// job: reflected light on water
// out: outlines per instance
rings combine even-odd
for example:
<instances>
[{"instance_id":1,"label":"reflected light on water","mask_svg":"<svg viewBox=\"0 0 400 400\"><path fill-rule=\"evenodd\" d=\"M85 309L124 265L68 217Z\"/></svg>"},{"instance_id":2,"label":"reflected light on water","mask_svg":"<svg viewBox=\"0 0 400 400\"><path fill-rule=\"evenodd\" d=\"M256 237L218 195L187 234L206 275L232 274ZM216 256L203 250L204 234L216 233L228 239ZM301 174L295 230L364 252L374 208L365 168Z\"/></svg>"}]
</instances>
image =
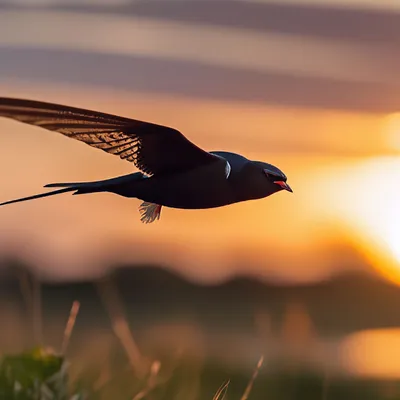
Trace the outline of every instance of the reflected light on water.
<instances>
[{"instance_id":1,"label":"reflected light on water","mask_svg":"<svg viewBox=\"0 0 400 400\"><path fill-rule=\"evenodd\" d=\"M386 329L365 331L351 335L343 341L339 349L341 360L346 371L352 374L367 377L377 377L385 379L400 378L400 328L396 329Z\"/></svg>"}]
</instances>

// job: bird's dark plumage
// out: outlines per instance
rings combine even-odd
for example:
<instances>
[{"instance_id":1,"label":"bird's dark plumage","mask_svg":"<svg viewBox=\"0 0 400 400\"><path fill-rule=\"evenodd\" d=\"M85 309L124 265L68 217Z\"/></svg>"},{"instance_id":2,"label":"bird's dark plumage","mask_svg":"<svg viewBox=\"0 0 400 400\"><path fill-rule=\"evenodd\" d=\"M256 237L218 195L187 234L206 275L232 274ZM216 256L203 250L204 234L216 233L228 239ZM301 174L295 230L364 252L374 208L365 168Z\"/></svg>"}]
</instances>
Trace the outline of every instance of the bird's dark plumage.
<instances>
[{"instance_id":1,"label":"bird's dark plumage","mask_svg":"<svg viewBox=\"0 0 400 400\"><path fill-rule=\"evenodd\" d=\"M171 173L192 168L215 161L215 157L196 146L175 129L155 124L103 113L66 106L42 102L9 98L0 98L0 116L6 117L57 132L112 154L117 155L121 158L134 163L137 168L149 175Z\"/></svg>"},{"instance_id":2,"label":"bird's dark plumage","mask_svg":"<svg viewBox=\"0 0 400 400\"><path fill-rule=\"evenodd\" d=\"M99 112L44 102L2 97L0 101L0 117L5 117L60 133L70 138L78 140L133 163L141 172L96 182L55 184L45 185L49 187L63 187L58 190L2 203L1 205L72 191L78 194L108 191L127 197L136 197L145 201L141 208L143 221L150 222L159 217L162 206L191 209L217 207L252 199L265 197L283 189L292 191L286 183L286 175L273 165L249 160L241 155L227 152L208 152L195 145L176 129L151 123Z\"/></svg>"}]
</instances>

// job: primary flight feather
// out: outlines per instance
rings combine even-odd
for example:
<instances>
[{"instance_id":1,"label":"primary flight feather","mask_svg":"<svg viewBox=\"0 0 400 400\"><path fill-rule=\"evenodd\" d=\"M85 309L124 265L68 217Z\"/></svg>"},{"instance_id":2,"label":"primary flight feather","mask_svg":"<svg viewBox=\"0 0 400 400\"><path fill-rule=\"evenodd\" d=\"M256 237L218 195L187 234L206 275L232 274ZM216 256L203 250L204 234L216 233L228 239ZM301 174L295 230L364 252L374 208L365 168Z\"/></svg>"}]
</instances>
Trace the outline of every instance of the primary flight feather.
<instances>
[{"instance_id":1,"label":"primary flight feather","mask_svg":"<svg viewBox=\"0 0 400 400\"><path fill-rule=\"evenodd\" d=\"M0 101L0 117L5 117L60 133L70 138L75 139L131 162L141 171L123 176L94 182L62 183L49 184L44 187L58 187L62 189L5 202L0 204L3 205L72 191L76 194L103 192L111 192L122 196L138 198L143 201L140 209L142 216L141 221L148 223L160 218L162 206L185 209L199 209L219 207L238 202L266 197L281 190L292 191L283 172L271 164L250 160L238 154L218 151L208 152L195 145L176 129L151 123L104 113L56 104L22 99L2 97Z\"/></svg>"}]
</instances>

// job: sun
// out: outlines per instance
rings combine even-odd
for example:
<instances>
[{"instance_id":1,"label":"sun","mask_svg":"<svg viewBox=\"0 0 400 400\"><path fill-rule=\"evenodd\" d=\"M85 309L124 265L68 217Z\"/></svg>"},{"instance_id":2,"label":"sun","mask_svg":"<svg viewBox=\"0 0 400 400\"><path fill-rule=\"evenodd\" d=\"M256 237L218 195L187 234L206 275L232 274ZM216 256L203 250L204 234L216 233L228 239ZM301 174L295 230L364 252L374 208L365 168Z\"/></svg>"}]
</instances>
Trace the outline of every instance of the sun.
<instances>
[{"instance_id":1,"label":"sun","mask_svg":"<svg viewBox=\"0 0 400 400\"><path fill-rule=\"evenodd\" d=\"M383 275L390 280L400 284L400 157L376 157L346 167L335 172L331 172L332 176L325 178L325 184L322 183L326 199L330 204L331 217L342 220L354 230L355 242L359 249L370 261L373 266Z\"/></svg>"},{"instance_id":2,"label":"sun","mask_svg":"<svg viewBox=\"0 0 400 400\"><path fill-rule=\"evenodd\" d=\"M374 237L377 245L383 245L386 249L399 263L399 273L400 271L400 158L385 158L383 157L370 160L362 165L357 180L354 184L357 191L357 198L360 200L356 203L352 212L355 218L359 218L359 223L369 231L363 232L369 236Z\"/></svg>"}]
</instances>

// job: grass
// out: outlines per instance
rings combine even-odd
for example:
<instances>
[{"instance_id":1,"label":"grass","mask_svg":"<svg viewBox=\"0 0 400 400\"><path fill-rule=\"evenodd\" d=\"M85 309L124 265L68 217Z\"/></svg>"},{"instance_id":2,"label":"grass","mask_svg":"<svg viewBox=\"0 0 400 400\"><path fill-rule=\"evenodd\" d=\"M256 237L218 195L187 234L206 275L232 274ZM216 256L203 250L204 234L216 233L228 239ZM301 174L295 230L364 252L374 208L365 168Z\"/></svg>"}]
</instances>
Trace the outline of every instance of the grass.
<instances>
[{"instance_id":1,"label":"grass","mask_svg":"<svg viewBox=\"0 0 400 400\"><path fill-rule=\"evenodd\" d=\"M46 326L43 322L40 288L38 283L33 284L24 278L21 282L21 289L28 313L29 326L37 346L15 354L4 354L0 360L0 400L167 400L351 400L391 400L400 399L400 384L396 382L385 382L329 376L321 371L307 371L303 367L276 365L267 372L262 368L265 362L264 357L254 360L254 370L224 365L212 360L187 354L182 350L165 354L161 351L149 349L134 337L118 292L110 280L101 280L96 288L109 318L112 335L95 330L86 341L75 333L77 323L89 317L78 301L74 301L60 338L60 345L50 349L42 344L46 337Z\"/></svg>"},{"instance_id":2,"label":"grass","mask_svg":"<svg viewBox=\"0 0 400 400\"><path fill-rule=\"evenodd\" d=\"M128 365L115 373L110 373L110 365L105 364L96 379L90 376L90 371L84 371L81 377L77 379L70 379L70 366L67 356L68 349L80 308L80 301L74 301L64 331L60 352L41 346L16 354L3 355L0 361L0 400L68 400L101 399L128 398L133 400L170 398L171 394L175 391L174 398L189 398L183 394L187 389L183 383L179 389L179 382L175 382L178 375L185 381L184 375L190 370L190 366L169 361L169 365L161 372L161 360L150 360L141 354L130 330L124 314L123 304L111 280L105 279L98 282L98 292L109 315L114 334L118 339L128 361ZM41 343L43 339L40 287L37 281L30 282L24 275L19 284L28 309L32 316L32 330L35 341ZM259 370L262 365L263 357L261 357L251 378L243 394L238 400L247 400ZM214 393L213 400L224 400L228 392L229 380ZM119 387L118 393L114 388ZM121 390L122 385L126 390ZM127 381L131 387L127 387Z\"/></svg>"},{"instance_id":3,"label":"grass","mask_svg":"<svg viewBox=\"0 0 400 400\"><path fill-rule=\"evenodd\" d=\"M54 350L38 347L30 351L15 355L8 355L3 357L0 362L0 399L9 400L70 400L99 399L106 398L102 392L113 380L111 375L100 376L97 386L90 390L81 388L77 385L71 385L68 374L69 366L64 354L57 354ZM125 397L134 400L168 398L172 379L173 371L167 376L160 376L161 362L156 360L152 362L148 372L142 368L139 376L134 373L132 366L130 366L131 372L132 386L143 386L136 394ZM74 302L65 331L63 345L63 351L67 350L73 327L79 308L79 303ZM247 400L259 370L262 365L263 357L261 357L251 378L243 394L238 400ZM227 381L217 390L212 399L217 400L224 400L227 394L230 381ZM116 397L105 394L110 400Z\"/></svg>"},{"instance_id":4,"label":"grass","mask_svg":"<svg viewBox=\"0 0 400 400\"><path fill-rule=\"evenodd\" d=\"M378 387L371 382L339 381L333 383L329 391L324 395L322 380L317 374L279 372L269 376L259 376L256 381L251 377L239 371L227 371L215 365L208 365L203 368L199 381L187 371L191 364L185 363L180 365L171 374L162 369L161 363L153 363L146 377L140 379L134 376L130 367L123 371L118 369L111 375L104 377L105 381L96 388L84 379L80 382L70 379L68 371L71 366L65 358L51 351L39 348L21 354L3 357L0 366L0 400L90 400L123 399L140 400L144 399L155 400L184 400L188 399L209 400L244 400L248 399L261 400L292 400L296 399L313 400L329 399L345 400L349 399L378 400L400 399L398 387ZM231 378L222 381L228 374ZM224 382L217 386L216 381ZM89 370L82 375L90 374Z\"/></svg>"}]
</instances>

